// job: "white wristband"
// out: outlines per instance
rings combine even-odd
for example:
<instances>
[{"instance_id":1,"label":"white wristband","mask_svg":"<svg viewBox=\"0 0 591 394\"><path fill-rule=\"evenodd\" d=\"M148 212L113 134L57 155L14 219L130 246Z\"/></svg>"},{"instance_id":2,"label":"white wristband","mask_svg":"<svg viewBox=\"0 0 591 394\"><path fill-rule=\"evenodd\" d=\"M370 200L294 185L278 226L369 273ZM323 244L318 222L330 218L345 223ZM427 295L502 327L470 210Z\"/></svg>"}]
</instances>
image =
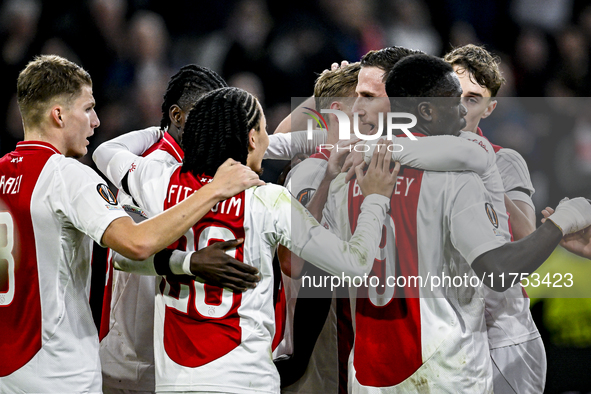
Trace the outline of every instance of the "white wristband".
<instances>
[{"instance_id":1,"label":"white wristband","mask_svg":"<svg viewBox=\"0 0 591 394\"><path fill-rule=\"evenodd\" d=\"M169 266L172 273L176 275L189 275L193 276L190 270L192 252L181 251L176 249L172 254L169 261Z\"/></svg>"}]
</instances>

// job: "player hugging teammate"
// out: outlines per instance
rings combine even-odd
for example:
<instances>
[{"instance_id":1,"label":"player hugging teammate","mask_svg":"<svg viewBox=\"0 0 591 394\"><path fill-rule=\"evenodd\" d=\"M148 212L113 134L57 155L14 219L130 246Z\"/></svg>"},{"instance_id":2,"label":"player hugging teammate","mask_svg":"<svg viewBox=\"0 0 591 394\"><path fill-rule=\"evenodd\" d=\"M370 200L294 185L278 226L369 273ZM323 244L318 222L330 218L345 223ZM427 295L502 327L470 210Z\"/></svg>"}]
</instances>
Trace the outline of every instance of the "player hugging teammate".
<instances>
[{"instance_id":1,"label":"player hugging teammate","mask_svg":"<svg viewBox=\"0 0 591 394\"><path fill-rule=\"evenodd\" d=\"M303 130L267 136L265 115L256 97L238 88L229 88L217 74L198 66L187 66L171 79L163 104L163 125L123 135L96 150L97 167L149 218L136 224L97 174L74 159L86 154L87 139L98 126L90 77L82 68L58 56L42 56L29 63L18 78L18 98L26 139L0 161L1 221L6 230L2 251L7 270L2 272L3 292L0 307L2 361L0 365L0 393L133 392L316 393L538 393L544 391L545 353L520 285L512 287L491 279L514 271L526 275L538 268L560 242L586 249L580 231L591 225L591 204L581 197L562 202L536 230L532 222L532 188L524 161L516 152L491 145L478 129L478 120L492 114L501 79L495 59L481 47L467 46L453 50L444 60L398 46L370 52L357 64L336 66L317 80L315 110L336 109L360 122L352 132L373 135L380 129L380 113L403 112L417 120L410 130L418 141L399 135L393 137L402 150L391 151L387 140L359 149L347 149L366 137L337 142L338 116L328 116L328 130L315 132L311 143ZM286 331L278 333L282 305L275 304L279 270L274 258L278 248L284 279L297 282L299 275L369 277L383 284L390 277L432 277L477 275L485 286L444 288L352 286L315 303L293 293ZM140 277L117 274L115 302L111 303L112 320L101 347L88 302L92 241L113 250L111 263L120 270L157 277L140 285ZM312 153L318 144L335 146L301 162L288 177L290 190L258 180L263 157L289 158L299 152ZM140 337L154 340L146 353L136 334L119 335L147 318L136 312L154 310L154 323ZM284 334L284 343L272 357L275 334ZM301 124L301 111L290 115L294 125ZM307 333L306 310L315 320Z\"/></svg>"}]
</instances>

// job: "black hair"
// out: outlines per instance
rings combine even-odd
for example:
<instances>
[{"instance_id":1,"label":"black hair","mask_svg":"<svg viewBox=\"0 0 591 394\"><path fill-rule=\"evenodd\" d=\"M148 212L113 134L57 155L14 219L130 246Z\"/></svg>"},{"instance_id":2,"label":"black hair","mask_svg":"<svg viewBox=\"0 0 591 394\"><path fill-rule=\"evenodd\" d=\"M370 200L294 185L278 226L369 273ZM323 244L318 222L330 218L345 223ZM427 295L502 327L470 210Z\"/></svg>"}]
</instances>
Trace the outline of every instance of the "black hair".
<instances>
[{"instance_id":1,"label":"black hair","mask_svg":"<svg viewBox=\"0 0 591 394\"><path fill-rule=\"evenodd\" d=\"M396 106L405 108L414 104L413 97L437 97L444 96L451 88L449 81L446 77L453 72L453 68L441 59L434 56L423 54L419 54L406 57L398 62L390 71L387 75L385 86L387 94L391 99L393 108ZM392 98L412 98L404 100L405 106L402 100L392 100Z\"/></svg>"},{"instance_id":2,"label":"black hair","mask_svg":"<svg viewBox=\"0 0 591 394\"><path fill-rule=\"evenodd\" d=\"M183 144L185 155L183 163L182 172L190 171L197 175L203 174L213 176L220 165L230 158L245 164L248 153L248 136L251 129L258 129L263 114L257 99L251 94L241 89L232 87L226 87L207 93L198 100L188 115L183 136ZM257 130L262 133L266 130Z\"/></svg>"},{"instance_id":3,"label":"black hair","mask_svg":"<svg viewBox=\"0 0 591 394\"><path fill-rule=\"evenodd\" d=\"M360 61L361 67L377 67L387 72L390 71L395 64L402 59L408 56L418 54L424 54L424 52L403 47L397 46L391 46L383 49L370 51L363 56Z\"/></svg>"},{"instance_id":4,"label":"black hair","mask_svg":"<svg viewBox=\"0 0 591 394\"><path fill-rule=\"evenodd\" d=\"M170 78L164 97L162 105L162 112L161 129L164 130L170 126L171 121L169 115L169 110L172 105L177 104L183 111L188 111L197 100L202 95L213 90L229 86L214 70L193 64L190 64L183 67L175 74Z\"/></svg>"}]
</instances>

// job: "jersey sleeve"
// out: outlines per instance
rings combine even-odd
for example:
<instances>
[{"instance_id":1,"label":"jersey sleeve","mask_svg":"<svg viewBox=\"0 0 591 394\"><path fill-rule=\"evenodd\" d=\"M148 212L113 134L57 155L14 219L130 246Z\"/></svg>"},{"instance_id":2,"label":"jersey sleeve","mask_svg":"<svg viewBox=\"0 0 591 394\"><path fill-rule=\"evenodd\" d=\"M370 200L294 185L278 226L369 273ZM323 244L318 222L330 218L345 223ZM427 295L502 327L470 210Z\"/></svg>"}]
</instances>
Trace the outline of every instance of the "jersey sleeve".
<instances>
[{"instance_id":1,"label":"jersey sleeve","mask_svg":"<svg viewBox=\"0 0 591 394\"><path fill-rule=\"evenodd\" d=\"M497 152L497 166L502 178L506 193L511 200L517 200L525 202L535 210L532 198L535 191L532 183L527 165L522 156L516 151L511 149L503 148Z\"/></svg>"},{"instance_id":2,"label":"jersey sleeve","mask_svg":"<svg viewBox=\"0 0 591 394\"><path fill-rule=\"evenodd\" d=\"M105 247L101 242L103 234L111 222L119 218L128 216L102 178L91 169L75 160L61 157L62 161L58 163L60 170L55 174L60 178L55 180L56 191L50 195L55 209L63 214L74 227L88 235L101 246Z\"/></svg>"},{"instance_id":3,"label":"jersey sleeve","mask_svg":"<svg viewBox=\"0 0 591 394\"><path fill-rule=\"evenodd\" d=\"M275 242L283 245L300 257L332 275L363 275L371 269L378 246L383 222L389 208L389 199L379 195L370 195L364 201L356 230L349 242L343 241L318 223L308 211L282 187L269 209L273 217L275 236ZM259 195L259 198L268 199L269 196Z\"/></svg>"},{"instance_id":4,"label":"jersey sleeve","mask_svg":"<svg viewBox=\"0 0 591 394\"><path fill-rule=\"evenodd\" d=\"M315 153L316 147L326 142L327 134L326 130L315 130L312 134L312 139L308 139L307 131L300 131L289 133L273 134L269 136L269 145L263 159L289 160L297 154L302 153L309 155Z\"/></svg>"},{"instance_id":5,"label":"jersey sleeve","mask_svg":"<svg viewBox=\"0 0 591 394\"><path fill-rule=\"evenodd\" d=\"M313 196L316 190L322 181L326 172L327 165L327 161L321 159L309 158L296 165L289 173L286 178L286 186L289 191L302 205L306 206Z\"/></svg>"},{"instance_id":6,"label":"jersey sleeve","mask_svg":"<svg viewBox=\"0 0 591 394\"><path fill-rule=\"evenodd\" d=\"M135 156L135 161L131 165L128 171L127 182L127 186L129 193L138 204L140 206L147 211L150 217L154 216L160 213L164 210L164 203L170 178L175 169L179 167L179 164L172 164L168 161L150 157L143 157Z\"/></svg>"},{"instance_id":7,"label":"jersey sleeve","mask_svg":"<svg viewBox=\"0 0 591 394\"><path fill-rule=\"evenodd\" d=\"M473 173L464 173L456 176L450 180L450 195L453 200L449 201L447 218L449 227L451 241L454 246L470 264L479 256L488 251L499 247L505 244L505 240L510 238L505 227L499 222L504 219L495 210L489 196L484 187L481 180Z\"/></svg>"},{"instance_id":8,"label":"jersey sleeve","mask_svg":"<svg viewBox=\"0 0 591 394\"><path fill-rule=\"evenodd\" d=\"M93 159L99 169L118 189L122 188L121 181L136 158L157 142L162 136L162 131L156 127L152 127L124 134L118 137L103 143L97 148L93 154Z\"/></svg>"},{"instance_id":9,"label":"jersey sleeve","mask_svg":"<svg viewBox=\"0 0 591 394\"><path fill-rule=\"evenodd\" d=\"M398 137L393 140L394 143L392 157L394 161L398 161L403 165L424 170L437 171L473 171L480 175L484 174L489 166L494 162L494 153L491 146L488 150L479 145L465 139L452 136L432 136L411 140L408 138ZM366 162L370 162L373 149L365 153Z\"/></svg>"},{"instance_id":10,"label":"jersey sleeve","mask_svg":"<svg viewBox=\"0 0 591 394\"><path fill-rule=\"evenodd\" d=\"M114 251L113 250L112 255L113 267L118 270L137 274L142 275L152 276L156 276L157 274L154 267L154 255L150 256L148 259L140 261L133 260L125 257Z\"/></svg>"}]
</instances>

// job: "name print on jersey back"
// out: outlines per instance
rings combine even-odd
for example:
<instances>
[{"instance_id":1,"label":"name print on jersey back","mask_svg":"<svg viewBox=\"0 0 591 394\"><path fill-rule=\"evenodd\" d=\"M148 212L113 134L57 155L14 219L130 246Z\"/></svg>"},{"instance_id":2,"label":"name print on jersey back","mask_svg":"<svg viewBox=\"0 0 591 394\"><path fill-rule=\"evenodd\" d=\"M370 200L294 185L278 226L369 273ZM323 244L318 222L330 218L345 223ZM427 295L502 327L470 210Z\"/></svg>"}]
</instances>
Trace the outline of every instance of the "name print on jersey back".
<instances>
[{"instance_id":1,"label":"name print on jersey back","mask_svg":"<svg viewBox=\"0 0 591 394\"><path fill-rule=\"evenodd\" d=\"M226 289L202 283L189 276L168 276L162 279L159 288L166 304L164 323L164 348L168 356L177 364L192 368L202 366L227 354L241 344L242 331L238 311L242 298L242 293L230 291ZM214 243L244 237L243 219L244 213L244 191L238 195L217 204L179 241L177 247L189 250L197 250L202 249ZM168 196L165 202L165 210L175 205L209 182L211 178L196 178L189 174L180 172L180 168L173 174L168 190ZM238 260L243 262L243 245L227 252Z\"/></svg>"}]
</instances>

